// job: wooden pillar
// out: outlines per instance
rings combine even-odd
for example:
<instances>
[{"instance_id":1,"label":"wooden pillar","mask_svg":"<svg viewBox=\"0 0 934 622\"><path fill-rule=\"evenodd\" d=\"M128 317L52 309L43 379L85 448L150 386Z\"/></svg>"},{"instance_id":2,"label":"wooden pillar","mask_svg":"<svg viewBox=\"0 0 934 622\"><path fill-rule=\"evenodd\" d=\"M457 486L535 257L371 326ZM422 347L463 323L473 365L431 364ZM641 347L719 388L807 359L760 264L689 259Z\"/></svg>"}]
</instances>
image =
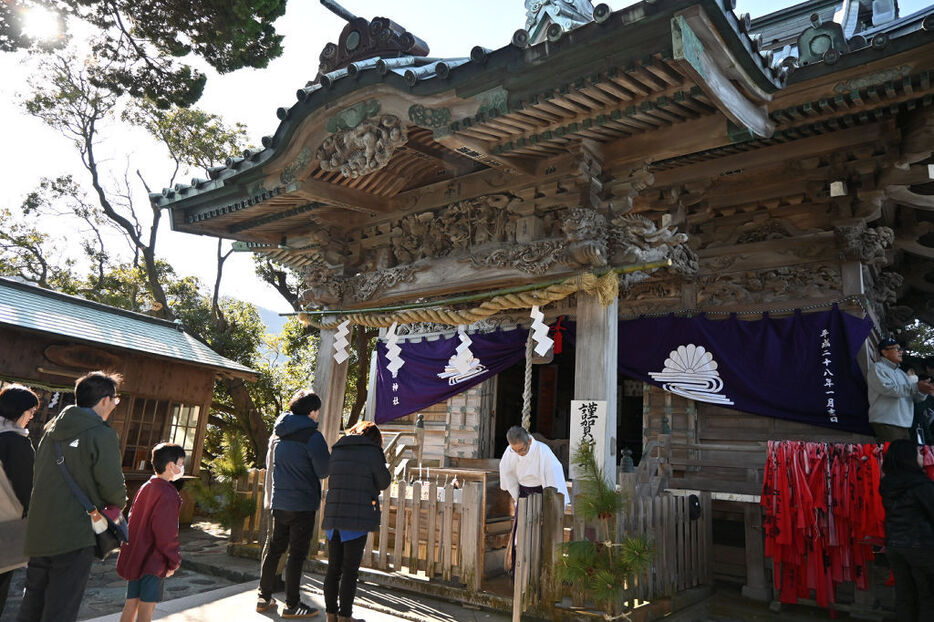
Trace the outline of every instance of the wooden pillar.
<instances>
[{"instance_id":1,"label":"wooden pillar","mask_svg":"<svg viewBox=\"0 0 934 622\"><path fill-rule=\"evenodd\" d=\"M771 587L766 581L762 518L762 510L758 504L746 503L744 507L745 542L746 574L746 582L741 591L744 597L761 601L770 601L772 597Z\"/></svg>"},{"instance_id":2,"label":"wooden pillar","mask_svg":"<svg viewBox=\"0 0 934 622\"><path fill-rule=\"evenodd\" d=\"M322 406L319 415L319 429L330 447L336 442L340 430L347 374L347 361L339 365L333 358L333 346L336 329L321 329L320 336L316 369L313 388L322 400Z\"/></svg>"},{"instance_id":3,"label":"wooden pillar","mask_svg":"<svg viewBox=\"0 0 934 622\"><path fill-rule=\"evenodd\" d=\"M607 407L606 436L602 439L604 460L603 469L607 478L616 479L617 415L617 369L618 301L614 300L609 306L604 307L597 297L578 292L576 315L577 323L574 400L605 400Z\"/></svg>"},{"instance_id":4,"label":"wooden pillar","mask_svg":"<svg viewBox=\"0 0 934 622\"><path fill-rule=\"evenodd\" d=\"M377 349L375 346L371 353L369 372L366 404L362 419L369 421L375 421L376 394L377 378L377 367L378 361L377 354Z\"/></svg>"},{"instance_id":5,"label":"wooden pillar","mask_svg":"<svg viewBox=\"0 0 934 622\"><path fill-rule=\"evenodd\" d=\"M334 345L336 329L321 329L313 388L322 401L318 419L319 429L329 448L336 442L340 431L347 373L347 360L339 364L333 359ZM309 557L314 559L320 551L322 538L321 525L323 509L316 514L315 527L312 536ZM326 495L327 479L322 481L322 493Z\"/></svg>"}]
</instances>

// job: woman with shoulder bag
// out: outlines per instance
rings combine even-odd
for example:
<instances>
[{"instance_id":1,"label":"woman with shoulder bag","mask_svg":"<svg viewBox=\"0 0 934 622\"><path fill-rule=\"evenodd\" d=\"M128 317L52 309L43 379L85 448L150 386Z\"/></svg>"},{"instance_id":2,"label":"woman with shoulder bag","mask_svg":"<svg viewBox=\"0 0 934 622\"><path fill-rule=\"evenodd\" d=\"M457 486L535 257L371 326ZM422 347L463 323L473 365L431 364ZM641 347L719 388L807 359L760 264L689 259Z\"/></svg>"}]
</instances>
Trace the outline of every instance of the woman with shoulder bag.
<instances>
[{"instance_id":1,"label":"woman with shoulder bag","mask_svg":"<svg viewBox=\"0 0 934 622\"><path fill-rule=\"evenodd\" d=\"M31 497L34 459L34 449L28 437L27 427L38 409L39 400L36 394L28 388L20 385L11 385L0 391L0 467L0 522L8 522L21 521L26 515ZM13 569L0 573L0 616L4 609L13 573ZM22 555L22 566L26 561L25 555Z\"/></svg>"},{"instance_id":2,"label":"woman with shoulder bag","mask_svg":"<svg viewBox=\"0 0 934 622\"><path fill-rule=\"evenodd\" d=\"M332 448L327 492L322 526L326 531L329 543L328 568L323 587L328 622L364 622L351 616L358 574L368 532L379 530L380 517L379 494L389 486L391 480L382 448L381 432L373 422L363 421L346 430L345 436L337 441Z\"/></svg>"}]
</instances>

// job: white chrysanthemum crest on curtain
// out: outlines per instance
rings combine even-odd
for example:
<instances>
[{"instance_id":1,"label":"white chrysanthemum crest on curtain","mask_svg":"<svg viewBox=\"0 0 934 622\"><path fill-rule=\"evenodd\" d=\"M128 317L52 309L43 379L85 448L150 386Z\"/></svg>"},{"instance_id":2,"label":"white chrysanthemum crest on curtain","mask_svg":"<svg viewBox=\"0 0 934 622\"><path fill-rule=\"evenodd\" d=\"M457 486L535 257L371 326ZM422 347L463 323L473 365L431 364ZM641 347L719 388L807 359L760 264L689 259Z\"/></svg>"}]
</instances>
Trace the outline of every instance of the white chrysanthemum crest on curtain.
<instances>
[{"instance_id":1,"label":"white chrysanthemum crest on curtain","mask_svg":"<svg viewBox=\"0 0 934 622\"><path fill-rule=\"evenodd\" d=\"M733 401L721 393L724 385L718 371L718 365L712 354L702 346L687 343L670 352L668 357L664 362L664 369L660 372L648 372L655 381L663 383L662 388L672 393L694 400L717 404L732 405Z\"/></svg>"}]
</instances>

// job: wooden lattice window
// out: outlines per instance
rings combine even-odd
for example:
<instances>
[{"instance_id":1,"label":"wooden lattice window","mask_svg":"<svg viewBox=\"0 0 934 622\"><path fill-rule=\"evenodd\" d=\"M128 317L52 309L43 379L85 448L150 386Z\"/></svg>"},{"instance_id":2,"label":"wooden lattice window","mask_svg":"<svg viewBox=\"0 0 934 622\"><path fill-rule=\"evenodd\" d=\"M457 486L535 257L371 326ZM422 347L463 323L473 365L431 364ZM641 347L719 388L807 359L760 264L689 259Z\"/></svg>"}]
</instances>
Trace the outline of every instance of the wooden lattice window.
<instances>
[{"instance_id":1,"label":"wooden lattice window","mask_svg":"<svg viewBox=\"0 0 934 622\"><path fill-rule=\"evenodd\" d=\"M172 414L171 425L168 437L169 441L180 445L185 449L186 453L190 455L195 445L198 428L198 423L200 412L200 406L194 405L174 404L172 410Z\"/></svg>"},{"instance_id":2,"label":"wooden lattice window","mask_svg":"<svg viewBox=\"0 0 934 622\"><path fill-rule=\"evenodd\" d=\"M168 421L169 402L164 400L157 400L141 398L134 398L129 408L123 428L125 432L126 443L123 456L123 469L145 471L151 468L149 462L151 455L151 450L154 445L163 440Z\"/></svg>"}]
</instances>

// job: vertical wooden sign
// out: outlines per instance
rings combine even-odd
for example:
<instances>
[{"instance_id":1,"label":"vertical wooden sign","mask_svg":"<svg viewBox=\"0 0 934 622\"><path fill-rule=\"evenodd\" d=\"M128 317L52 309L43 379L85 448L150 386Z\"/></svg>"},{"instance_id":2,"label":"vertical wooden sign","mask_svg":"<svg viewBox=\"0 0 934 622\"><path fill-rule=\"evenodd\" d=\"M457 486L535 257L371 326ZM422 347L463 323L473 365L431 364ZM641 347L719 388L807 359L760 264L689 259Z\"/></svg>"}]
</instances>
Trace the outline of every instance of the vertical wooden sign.
<instances>
[{"instance_id":1,"label":"vertical wooden sign","mask_svg":"<svg viewBox=\"0 0 934 622\"><path fill-rule=\"evenodd\" d=\"M573 480L578 478L577 468L572 461L574 452L584 441L593 445L597 465L603 465L605 460L605 439L607 432L606 426L607 420L607 402L603 400L572 400L570 414L570 450L571 454L570 477Z\"/></svg>"}]
</instances>

